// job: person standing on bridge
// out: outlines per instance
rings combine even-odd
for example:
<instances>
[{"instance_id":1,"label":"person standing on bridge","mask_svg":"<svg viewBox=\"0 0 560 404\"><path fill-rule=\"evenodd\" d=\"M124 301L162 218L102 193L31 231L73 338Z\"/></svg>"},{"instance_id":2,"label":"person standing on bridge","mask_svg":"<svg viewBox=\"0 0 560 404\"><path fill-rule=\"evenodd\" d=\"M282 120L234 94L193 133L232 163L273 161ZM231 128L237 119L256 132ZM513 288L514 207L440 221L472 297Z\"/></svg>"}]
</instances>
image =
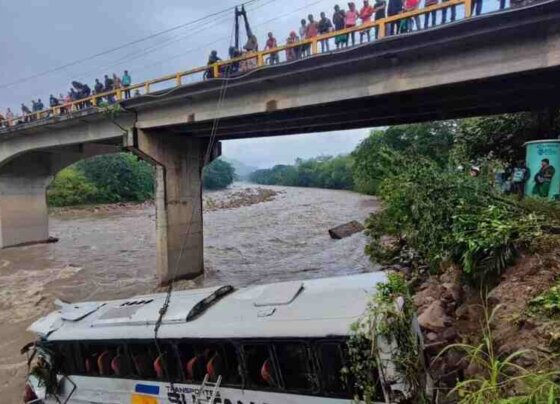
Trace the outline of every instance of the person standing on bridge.
<instances>
[{"instance_id":1,"label":"person standing on bridge","mask_svg":"<svg viewBox=\"0 0 560 404\"><path fill-rule=\"evenodd\" d=\"M132 79L128 71L129 70L125 70L123 75L122 78L122 85L124 89L124 97L125 99L129 99L131 95L129 87L130 87Z\"/></svg>"},{"instance_id":2,"label":"person standing on bridge","mask_svg":"<svg viewBox=\"0 0 560 404\"><path fill-rule=\"evenodd\" d=\"M375 20L377 21L385 18L386 16L386 1L384 0L376 0L375 5L374 3ZM375 26L375 37L377 40L379 33L379 26Z\"/></svg>"},{"instance_id":3,"label":"person standing on bridge","mask_svg":"<svg viewBox=\"0 0 560 404\"><path fill-rule=\"evenodd\" d=\"M272 32L268 32L268 38L265 45L264 50L271 50L277 48L277 41ZM278 52L272 52L274 53L270 53L269 62L272 65L279 63L279 57Z\"/></svg>"},{"instance_id":4,"label":"person standing on bridge","mask_svg":"<svg viewBox=\"0 0 560 404\"><path fill-rule=\"evenodd\" d=\"M324 35L327 34L333 30L333 25L331 21L326 16L325 12L321 12L320 15L320 19L318 23L318 27L319 33L320 35ZM321 52L329 51L330 50L329 39L325 39L320 41L321 43Z\"/></svg>"},{"instance_id":5,"label":"person standing on bridge","mask_svg":"<svg viewBox=\"0 0 560 404\"><path fill-rule=\"evenodd\" d=\"M314 19L313 15L309 13L308 18L308 23L306 27L306 38L308 39L316 38L319 32L318 29L318 24ZM311 54L311 44L308 44L308 53Z\"/></svg>"},{"instance_id":6,"label":"person standing on bridge","mask_svg":"<svg viewBox=\"0 0 560 404\"><path fill-rule=\"evenodd\" d=\"M96 95L103 93L104 88L103 84L98 80L100 79L95 79L94 90L95 94L98 94ZM101 100L98 96L97 98L96 96L95 101L96 106L99 106Z\"/></svg>"},{"instance_id":7,"label":"person standing on bridge","mask_svg":"<svg viewBox=\"0 0 560 404\"><path fill-rule=\"evenodd\" d=\"M392 17L401 13L403 9L403 0L389 0L388 7L387 11L388 17ZM388 35L395 35L399 33L400 22L396 21L389 24L389 29Z\"/></svg>"},{"instance_id":8,"label":"person standing on bridge","mask_svg":"<svg viewBox=\"0 0 560 404\"><path fill-rule=\"evenodd\" d=\"M420 15L416 15L412 17L407 21L407 27L406 31L411 33L413 29L412 28L414 24L416 26L416 30L421 30L420 21ZM420 0L405 0L404 5L404 11L407 12L414 11L418 10L419 6Z\"/></svg>"},{"instance_id":9,"label":"person standing on bridge","mask_svg":"<svg viewBox=\"0 0 560 404\"><path fill-rule=\"evenodd\" d=\"M301 20L301 25L299 29L299 34L301 42L302 41L306 39L307 39L307 21L304 19ZM303 44L300 48L299 53L299 57L303 58L309 55L310 45L308 44Z\"/></svg>"},{"instance_id":10,"label":"person standing on bridge","mask_svg":"<svg viewBox=\"0 0 560 404\"><path fill-rule=\"evenodd\" d=\"M355 3L351 2L349 4L348 2L349 9L345 14L345 28L348 29L354 28L357 24L357 20L359 16L359 15L356 9ZM355 44L355 32L351 32L348 37L350 37L352 42L352 46L356 45ZM347 40L348 44L349 40Z\"/></svg>"},{"instance_id":11,"label":"person standing on bridge","mask_svg":"<svg viewBox=\"0 0 560 404\"><path fill-rule=\"evenodd\" d=\"M333 22L335 30L338 31L343 30L345 26L345 11L341 9L338 5L334 6ZM336 48L339 49L347 45L348 39L346 35L336 35L335 40Z\"/></svg>"},{"instance_id":12,"label":"person standing on bridge","mask_svg":"<svg viewBox=\"0 0 560 404\"><path fill-rule=\"evenodd\" d=\"M7 108L6 114L6 118L7 122L6 121L7 126L11 126L13 124L13 120L15 116L14 115L10 108Z\"/></svg>"},{"instance_id":13,"label":"person standing on bridge","mask_svg":"<svg viewBox=\"0 0 560 404\"><path fill-rule=\"evenodd\" d=\"M209 56L207 64L208 66L212 66L220 61L221 61L216 50L212 50ZM205 71L204 76L205 79L210 79L215 77L213 66Z\"/></svg>"},{"instance_id":14,"label":"person standing on bridge","mask_svg":"<svg viewBox=\"0 0 560 404\"><path fill-rule=\"evenodd\" d=\"M432 11L427 13L424 15L424 28L428 28L429 26L429 20L431 16L431 21L432 27L436 27L436 11ZM439 0L425 0L425 7L430 7L438 4Z\"/></svg>"},{"instance_id":15,"label":"person standing on bridge","mask_svg":"<svg viewBox=\"0 0 560 404\"><path fill-rule=\"evenodd\" d=\"M471 15L473 16L477 16L481 14L482 10L482 0L472 0L471 9ZM505 0L500 0L500 9L503 9L505 6Z\"/></svg>"},{"instance_id":16,"label":"person standing on bridge","mask_svg":"<svg viewBox=\"0 0 560 404\"><path fill-rule=\"evenodd\" d=\"M29 108L24 104L22 102L21 106L21 110L23 115L24 121L25 122L29 122L30 120L29 114L31 114L31 112Z\"/></svg>"},{"instance_id":17,"label":"person standing on bridge","mask_svg":"<svg viewBox=\"0 0 560 404\"><path fill-rule=\"evenodd\" d=\"M450 8L451 16L451 20L449 21L454 22L456 19L456 7L454 4L453 6L447 7L442 10L442 24L445 24L447 21L447 8ZM443 3L450 1L448 0L442 0ZM473 4L474 6L474 1Z\"/></svg>"},{"instance_id":18,"label":"person standing on bridge","mask_svg":"<svg viewBox=\"0 0 560 404\"><path fill-rule=\"evenodd\" d=\"M112 79L107 75L105 75L104 78L104 90L105 92L109 92L113 91L114 84L113 79ZM114 95L111 94L107 95L107 101L110 105L111 104L114 102L113 96Z\"/></svg>"},{"instance_id":19,"label":"person standing on bridge","mask_svg":"<svg viewBox=\"0 0 560 404\"><path fill-rule=\"evenodd\" d=\"M299 59L299 48L301 47L289 47L291 48L286 49L286 60L289 62ZM296 33L295 31L292 31L286 41L287 46L288 45L293 45L299 42L299 38Z\"/></svg>"},{"instance_id":20,"label":"person standing on bridge","mask_svg":"<svg viewBox=\"0 0 560 404\"><path fill-rule=\"evenodd\" d=\"M364 0L363 5L363 6L360 11L359 15L360 21L361 19L362 24L367 24L371 22L371 19L374 13L374 8L370 5L368 0ZM367 36L367 41L370 42L370 29L366 29L368 30L362 31L360 33L360 43L363 43L364 36L368 35Z\"/></svg>"}]
</instances>

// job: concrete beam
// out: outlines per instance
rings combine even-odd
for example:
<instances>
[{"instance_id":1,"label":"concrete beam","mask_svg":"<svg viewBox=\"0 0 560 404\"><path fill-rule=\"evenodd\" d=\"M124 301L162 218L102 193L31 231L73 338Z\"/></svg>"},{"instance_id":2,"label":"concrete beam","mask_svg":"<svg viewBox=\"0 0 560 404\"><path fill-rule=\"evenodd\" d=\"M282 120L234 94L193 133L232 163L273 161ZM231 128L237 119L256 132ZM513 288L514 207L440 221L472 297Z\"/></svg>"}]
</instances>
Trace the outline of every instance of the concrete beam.
<instances>
[{"instance_id":1,"label":"concrete beam","mask_svg":"<svg viewBox=\"0 0 560 404\"><path fill-rule=\"evenodd\" d=\"M0 136L0 166L6 163L20 155L33 151L53 149L75 145L81 145L107 142L111 142L115 144L122 144L123 133L127 132L121 128L131 128L134 124L134 114L129 114L119 118L118 125L106 119L97 119L90 121L83 120L79 121L65 121L64 126L56 127L55 125L32 128ZM98 145L93 147L103 147L102 145Z\"/></svg>"}]
</instances>

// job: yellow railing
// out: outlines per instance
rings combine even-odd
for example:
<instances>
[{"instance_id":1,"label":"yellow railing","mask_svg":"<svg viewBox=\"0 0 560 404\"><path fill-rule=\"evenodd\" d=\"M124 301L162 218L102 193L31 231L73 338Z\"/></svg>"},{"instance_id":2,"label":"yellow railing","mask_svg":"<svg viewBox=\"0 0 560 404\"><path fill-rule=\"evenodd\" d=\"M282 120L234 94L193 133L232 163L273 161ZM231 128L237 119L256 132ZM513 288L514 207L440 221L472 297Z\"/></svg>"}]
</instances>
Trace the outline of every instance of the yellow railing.
<instances>
[{"instance_id":1,"label":"yellow railing","mask_svg":"<svg viewBox=\"0 0 560 404\"><path fill-rule=\"evenodd\" d=\"M172 87L177 87L183 85L183 78L211 71L214 78L219 78L221 74L221 68L232 64L253 63L248 69L265 66L266 62L266 57L293 49L299 49L303 46L309 47L311 56L320 53L318 44L339 36L376 29L378 39L385 38L389 24L395 23L418 16L460 5L464 5L465 10L464 14L468 19L471 15L472 0L449 0L449 1L420 9L404 12L394 16L368 22L358 26L321 35L292 44L285 45L263 51L247 53L237 58L218 62L212 65L207 65L165 76L124 88L124 87L109 91L40 111L2 121L3 126L12 126L19 122L28 122L54 116L62 115L80 110L83 105L93 106L105 98L113 98L118 102L124 100L124 92L129 91L132 99L132 92L142 91L146 94L150 93L153 85L173 80L176 84Z\"/></svg>"}]
</instances>

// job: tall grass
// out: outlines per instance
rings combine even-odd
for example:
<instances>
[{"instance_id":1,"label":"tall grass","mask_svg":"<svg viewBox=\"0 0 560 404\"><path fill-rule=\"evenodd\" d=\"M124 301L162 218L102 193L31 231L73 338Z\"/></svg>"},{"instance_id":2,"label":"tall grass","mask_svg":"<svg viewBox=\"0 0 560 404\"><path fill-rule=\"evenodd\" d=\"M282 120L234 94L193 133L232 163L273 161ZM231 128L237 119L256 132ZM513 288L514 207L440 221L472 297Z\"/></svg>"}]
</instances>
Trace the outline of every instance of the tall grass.
<instances>
[{"instance_id":1,"label":"tall grass","mask_svg":"<svg viewBox=\"0 0 560 404\"><path fill-rule=\"evenodd\" d=\"M457 382L456 386L449 394L458 397L459 404L556 404L560 398L560 370L553 368L552 363L553 357L549 356L540 359L534 367L526 368L516 363L519 358L525 355L540 355L531 350L520 350L510 354L501 354L497 351L492 329L492 324L500 305L491 310L485 307L485 317L483 323L483 338L479 344L453 344L445 348L438 356L439 357L448 351L455 350L463 353L468 361L477 371L475 376Z\"/></svg>"}]
</instances>

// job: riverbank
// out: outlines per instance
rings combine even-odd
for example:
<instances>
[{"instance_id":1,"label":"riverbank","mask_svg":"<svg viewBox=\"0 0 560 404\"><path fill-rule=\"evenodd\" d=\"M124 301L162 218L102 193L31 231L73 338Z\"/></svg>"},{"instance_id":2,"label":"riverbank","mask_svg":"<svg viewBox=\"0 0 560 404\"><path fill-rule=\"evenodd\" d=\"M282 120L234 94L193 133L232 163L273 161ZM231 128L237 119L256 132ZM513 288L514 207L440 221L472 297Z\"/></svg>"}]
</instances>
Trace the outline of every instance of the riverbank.
<instances>
[{"instance_id":1,"label":"riverbank","mask_svg":"<svg viewBox=\"0 0 560 404\"><path fill-rule=\"evenodd\" d=\"M6 403L20 403L26 370L25 359L19 353L19 348L34 337L24 330L33 320L53 309L52 302L56 297L71 301L115 299L153 291L156 284L155 262L155 210L150 204L140 205L118 205L53 211L50 218L51 235L59 238L59 243L30 246L0 251L0 316L3 326L0 330L0 390ZM353 220L363 223L369 214L378 208L376 198L344 191L236 184L231 189L205 193L205 201L212 200L212 209L206 209L204 217L205 275L191 282L180 283L182 288L228 284L237 286L286 280L325 277L373 271L377 269L363 253L368 238L362 232L343 240L331 240L328 228Z\"/></svg>"}]
</instances>

